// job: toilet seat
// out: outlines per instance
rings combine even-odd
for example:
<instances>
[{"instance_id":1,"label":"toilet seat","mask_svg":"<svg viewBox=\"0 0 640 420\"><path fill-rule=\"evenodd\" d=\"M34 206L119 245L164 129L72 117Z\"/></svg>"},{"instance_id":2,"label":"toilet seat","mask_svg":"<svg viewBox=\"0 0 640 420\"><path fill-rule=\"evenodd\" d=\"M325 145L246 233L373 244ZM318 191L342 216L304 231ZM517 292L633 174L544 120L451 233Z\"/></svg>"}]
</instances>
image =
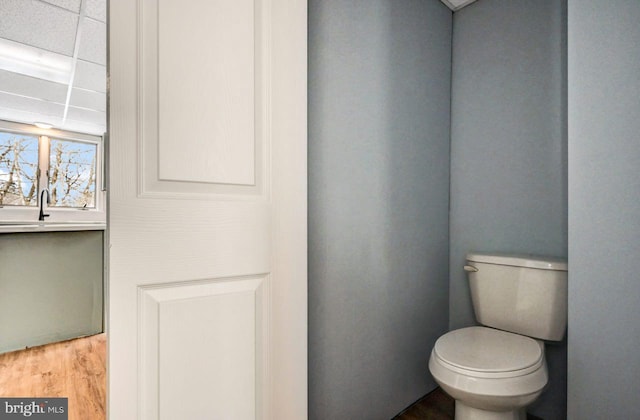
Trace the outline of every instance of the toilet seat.
<instances>
[{"instance_id":1,"label":"toilet seat","mask_svg":"<svg viewBox=\"0 0 640 420\"><path fill-rule=\"evenodd\" d=\"M541 368L544 363L544 344L529 337L491 328L478 326L459 329L449 332L438 339L431 354L444 367L449 370L468 377L485 378L511 378L526 375L536 371Z\"/></svg>"},{"instance_id":2,"label":"toilet seat","mask_svg":"<svg viewBox=\"0 0 640 420\"><path fill-rule=\"evenodd\" d=\"M537 398L547 384L548 374L543 343L525 336L485 327L470 327L452 331L439 338L431 353L429 361L429 370L437 383L458 402L462 401L465 405L491 411L505 411L511 407L523 407Z\"/></svg>"}]
</instances>

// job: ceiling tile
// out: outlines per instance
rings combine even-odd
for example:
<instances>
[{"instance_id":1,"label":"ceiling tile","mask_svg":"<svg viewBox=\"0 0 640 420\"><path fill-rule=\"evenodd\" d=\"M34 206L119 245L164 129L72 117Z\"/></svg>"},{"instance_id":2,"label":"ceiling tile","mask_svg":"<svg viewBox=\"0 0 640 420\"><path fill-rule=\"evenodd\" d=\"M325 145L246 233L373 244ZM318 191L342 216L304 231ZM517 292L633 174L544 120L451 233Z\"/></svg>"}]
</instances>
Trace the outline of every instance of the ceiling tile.
<instances>
[{"instance_id":1,"label":"ceiling tile","mask_svg":"<svg viewBox=\"0 0 640 420\"><path fill-rule=\"evenodd\" d=\"M71 95L70 101L70 105L76 107L85 108L102 112L106 111L106 94L104 93L97 92L74 88Z\"/></svg>"},{"instance_id":2,"label":"ceiling tile","mask_svg":"<svg viewBox=\"0 0 640 420\"><path fill-rule=\"evenodd\" d=\"M89 18L82 19L81 28L80 47L78 57L83 60L99 64L106 65L106 24Z\"/></svg>"},{"instance_id":3,"label":"ceiling tile","mask_svg":"<svg viewBox=\"0 0 640 420\"><path fill-rule=\"evenodd\" d=\"M35 122L45 122L51 124L55 127L61 128L62 122L62 115L58 116L44 116L40 114L28 111L22 111L3 107L0 103L0 119L28 124L32 124Z\"/></svg>"},{"instance_id":4,"label":"ceiling tile","mask_svg":"<svg viewBox=\"0 0 640 420\"><path fill-rule=\"evenodd\" d=\"M93 111L79 108L70 107L68 111L67 118L69 120L88 123L100 127L106 127L106 113L104 112ZM106 130L103 128L100 131L104 132Z\"/></svg>"},{"instance_id":5,"label":"ceiling tile","mask_svg":"<svg viewBox=\"0 0 640 420\"><path fill-rule=\"evenodd\" d=\"M101 65L96 64L81 60L78 60L77 63L75 77L73 85L77 87L103 93L106 92L106 67Z\"/></svg>"},{"instance_id":6,"label":"ceiling tile","mask_svg":"<svg viewBox=\"0 0 640 420\"><path fill-rule=\"evenodd\" d=\"M52 124L54 128L96 135L102 135L106 130L106 113L95 112L91 113L81 110L70 108L67 118L63 124L61 111L58 115L48 115L32 111L30 108L27 110L10 108L3 102L4 98L0 98L0 119L28 124L32 124L37 121L44 122Z\"/></svg>"},{"instance_id":7,"label":"ceiling tile","mask_svg":"<svg viewBox=\"0 0 640 420\"><path fill-rule=\"evenodd\" d=\"M67 118L64 124L54 125L54 127L65 130L94 135L101 136L106 132L105 125L98 125L88 122L84 121L80 121Z\"/></svg>"},{"instance_id":8,"label":"ceiling tile","mask_svg":"<svg viewBox=\"0 0 640 420\"><path fill-rule=\"evenodd\" d=\"M0 0L0 37L69 56L73 54L78 18L77 14L37 0Z\"/></svg>"},{"instance_id":9,"label":"ceiling tile","mask_svg":"<svg viewBox=\"0 0 640 420\"><path fill-rule=\"evenodd\" d=\"M18 111L25 111L39 114L45 116L53 116L58 117L63 115L64 111L64 104L52 102L31 98L18 96L0 92L0 104L6 109L12 109Z\"/></svg>"},{"instance_id":10,"label":"ceiling tile","mask_svg":"<svg viewBox=\"0 0 640 420\"><path fill-rule=\"evenodd\" d=\"M106 23L106 0L86 0L85 11L87 16L100 21Z\"/></svg>"},{"instance_id":11,"label":"ceiling tile","mask_svg":"<svg viewBox=\"0 0 640 420\"><path fill-rule=\"evenodd\" d=\"M48 101L56 102L64 104L66 100L67 88L67 84L56 83L31 77L24 75L3 70L0 70L0 91L13 94L27 97L38 98Z\"/></svg>"},{"instance_id":12,"label":"ceiling tile","mask_svg":"<svg viewBox=\"0 0 640 420\"><path fill-rule=\"evenodd\" d=\"M70 107L64 125L59 127L67 130L96 135L103 135L106 131L106 112L98 112L81 109Z\"/></svg>"},{"instance_id":13,"label":"ceiling tile","mask_svg":"<svg viewBox=\"0 0 640 420\"><path fill-rule=\"evenodd\" d=\"M55 5L77 13L79 13L80 10L81 0L41 0L41 1Z\"/></svg>"}]
</instances>

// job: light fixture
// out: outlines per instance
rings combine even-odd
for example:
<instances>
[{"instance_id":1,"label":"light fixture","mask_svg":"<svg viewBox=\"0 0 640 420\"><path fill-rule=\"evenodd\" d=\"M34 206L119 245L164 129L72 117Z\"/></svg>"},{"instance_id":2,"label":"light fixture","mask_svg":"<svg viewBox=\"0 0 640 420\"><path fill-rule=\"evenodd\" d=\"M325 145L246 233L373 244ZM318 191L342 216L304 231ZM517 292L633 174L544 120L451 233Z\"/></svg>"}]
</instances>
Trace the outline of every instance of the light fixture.
<instances>
[{"instance_id":1,"label":"light fixture","mask_svg":"<svg viewBox=\"0 0 640 420\"><path fill-rule=\"evenodd\" d=\"M52 124L41 122L34 122L34 125L39 128L44 129L50 129L53 127Z\"/></svg>"},{"instance_id":2,"label":"light fixture","mask_svg":"<svg viewBox=\"0 0 640 420\"><path fill-rule=\"evenodd\" d=\"M24 44L5 39L0 39L0 69L58 83L68 84L72 68L72 58L64 55L40 49Z\"/></svg>"}]
</instances>

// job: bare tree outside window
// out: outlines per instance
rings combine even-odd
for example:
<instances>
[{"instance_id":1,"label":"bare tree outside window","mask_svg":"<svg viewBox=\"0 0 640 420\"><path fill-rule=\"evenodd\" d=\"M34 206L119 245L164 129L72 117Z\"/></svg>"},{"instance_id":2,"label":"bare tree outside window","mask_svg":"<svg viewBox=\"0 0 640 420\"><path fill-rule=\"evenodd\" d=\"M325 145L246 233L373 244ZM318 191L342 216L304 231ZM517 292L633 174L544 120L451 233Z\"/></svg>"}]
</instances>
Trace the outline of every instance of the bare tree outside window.
<instances>
[{"instance_id":1,"label":"bare tree outside window","mask_svg":"<svg viewBox=\"0 0 640 420\"><path fill-rule=\"evenodd\" d=\"M81 208L95 208L97 144L55 139L51 139L50 146L49 187L51 201L50 206Z\"/></svg>"},{"instance_id":2,"label":"bare tree outside window","mask_svg":"<svg viewBox=\"0 0 640 420\"><path fill-rule=\"evenodd\" d=\"M105 193L97 187L101 184L103 163L101 150L103 139L99 136L81 133L75 133L54 129L35 128L26 124L0 120L0 221L6 231L14 231L13 227L30 220L39 220L46 229L57 230L66 223L91 223L96 225L105 223ZM44 222L40 221L45 213L48 217ZM47 200L40 202L44 196ZM18 226L15 231L21 231Z\"/></svg>"},{"instance_id":3,"label":"bare tree outside window","mask_svg":"<svg viewBox=\"0 0 640 420\"><path fill-rule=\"evenodd\" d=\"M96 186L97 144L50 138L49 172L49 182L47 187L50 192L51 202L49 206L77 208L96 208ZM38 137L22 134L7 132L0 132L0 206L38 206L38 168L39 160Z\"/></svg>"},{"instance_id":4,"label":"bare tree outside window","mask_svg":"<svg viewBox=\"0 0 640 420\"><path fill-rule=\"evenodd\" d=\"M19 206L37 206L37 181L38 159L38 137L6 132L0 132L0 205Z\"/></svg>"}]
</instances>

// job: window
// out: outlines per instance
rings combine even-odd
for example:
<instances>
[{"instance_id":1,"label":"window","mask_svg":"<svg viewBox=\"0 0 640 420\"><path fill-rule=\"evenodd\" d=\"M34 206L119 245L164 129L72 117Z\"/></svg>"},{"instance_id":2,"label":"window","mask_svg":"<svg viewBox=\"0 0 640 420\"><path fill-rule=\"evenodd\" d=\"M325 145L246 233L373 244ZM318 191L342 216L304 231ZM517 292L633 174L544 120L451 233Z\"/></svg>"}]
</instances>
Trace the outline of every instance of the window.
<instances>
[{"instance_id":1,"label":"window","mask_svg":"<svg viewBox=\"0 0 640 420\"><path fill-rule=\"evenodd\" d=\"M50 138L48 181L48 186L51 206L75 208L95 208L97 151L97 144L72 141Z\"/></svg>"},{"instance_id":2,"label":"window","mask_svg":"<svg viewBox=\"0 0 640 420\"><path fill-rule=\"evenodd\" d=\"M50 129L40 129L23 124L0 121L0 222L38 221L40 205L48 215L47 222L105 222L104 193L102 186L102 137Z\"/></svg>"},{"instance_id":3,"label":"window","mask_svg":"<svg viewBox=\"0 0 640 420\"><path fill-rule=\"evenodd\" d=\"M10 132L0 132L0 205L31 206L38 206L37 199L38 187L37 183L38 165L38 146L39 140L36 136Z\"/></svg>"}]
</instances>

